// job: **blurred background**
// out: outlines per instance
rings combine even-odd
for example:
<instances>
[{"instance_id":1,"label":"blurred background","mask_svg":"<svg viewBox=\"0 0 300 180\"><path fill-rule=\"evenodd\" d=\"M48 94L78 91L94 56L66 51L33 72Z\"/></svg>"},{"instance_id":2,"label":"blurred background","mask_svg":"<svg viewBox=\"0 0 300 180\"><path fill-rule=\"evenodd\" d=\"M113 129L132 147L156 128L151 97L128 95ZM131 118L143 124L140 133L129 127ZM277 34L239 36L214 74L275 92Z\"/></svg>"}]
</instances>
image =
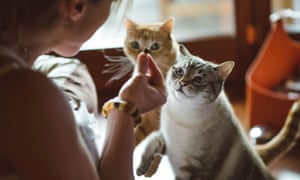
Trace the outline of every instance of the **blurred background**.
<instances>
[{"instance_id":1,"label":"blurred background","mask_svg":"<svg viewBox=\"0 0 300 180\"><path fill-rule=\"evenodd\" d=\"M193 54L214 62L223 62L227 60L234 60L236 65L225 86L227 93L244 128L248 131L255 126L261 127L275 134L282 127L292 103L299 99L300 89L289 91L278 90L281 85L291 81L299 83L293 75L300 75L300 34L300 0L135 0L127 16L132 20L139 23L149 23L160 22L170 17L175 17L175 25L173 31L174 36L178 42L183 43ZM120 16L98 30L92 38L82 47L82 51L76 57L86 63L95 81L97 90L100 108L105 100L116 95L121 84L126 80L128 76L107 86L105 84L111 75L101 73L106 67L106 56L123 56L122 47L125 34L125 28ZM299 142L289 154L270 166L274 174L281 179L289 180L300 179L300 165ZM273 21L269 20L272 14Z\"/></svg>"}]
</instances>

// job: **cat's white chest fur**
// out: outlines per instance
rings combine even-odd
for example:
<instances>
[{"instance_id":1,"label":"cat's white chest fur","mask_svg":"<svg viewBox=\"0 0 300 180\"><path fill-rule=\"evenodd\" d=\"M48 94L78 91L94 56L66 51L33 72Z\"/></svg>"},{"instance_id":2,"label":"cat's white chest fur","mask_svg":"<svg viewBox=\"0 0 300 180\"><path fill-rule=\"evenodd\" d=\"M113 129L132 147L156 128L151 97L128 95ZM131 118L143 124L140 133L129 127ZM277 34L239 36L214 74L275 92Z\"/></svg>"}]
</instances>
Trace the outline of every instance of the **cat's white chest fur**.
<instances>
[{"instance_id":1,"label":"cat's white chest fur","mask_svg":"<svg viewBox=\"0 0 300 180\"><path fill-rule=\"evenodd\" d=\"M183 101L178 101L173 99L169 99L163 108L161 116L161 131L164 137L167 148L167 154L169 158L173 165L173 169L176 171L180 171L181 168L188 164L194 163L187 157L197 157L201 158L206 156L209 157L211 152L212 156L217 150L218 146L207 146L208 144L212 144L211 141L215 141L216 143L224 141L222 134L224 133L223 131L213 132L217 129L223 129L223 128L216 128L216 126L224 126L225 131L227 129L226 126L230 126L230 122L226 121L226 118L221 117L217 113L214 105L210 106L208 105L200 107L195 104L191 103L186 103ZM205 164L205 157L204 162Z\"/></svg>"}]
</instances>

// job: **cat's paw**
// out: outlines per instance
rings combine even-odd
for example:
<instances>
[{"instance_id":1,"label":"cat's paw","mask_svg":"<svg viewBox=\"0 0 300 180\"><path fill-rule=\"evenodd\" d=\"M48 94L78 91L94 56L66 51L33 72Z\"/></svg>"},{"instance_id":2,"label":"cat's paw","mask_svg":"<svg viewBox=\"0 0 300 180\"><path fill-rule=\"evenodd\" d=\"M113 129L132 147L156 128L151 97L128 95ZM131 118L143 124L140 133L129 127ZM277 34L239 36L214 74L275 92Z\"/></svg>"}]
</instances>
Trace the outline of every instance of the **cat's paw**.
<instances>
[{"instance_id":1,"label":"cat's paw","mask_svg":"<svg viewBox=\"0 0 300 180\"><path fill-rule=\"evenodd\" d=\"M139 176L145 175L146 173L149 169L152 161L153 161L153 157L151 158L142 158L142 160L140 164L136 170L136 174Z\"/></svg>"},{"instance_id":2,"label":"cat's paw","mask_svg":"<svg viewBox=\"0 0 300 180\"><path fill-rule=\"evenodd\" d=\"M161 156L159 155L155 155L150 162L150 165L149 162L146 162L145 164L145 160L143 165L146 165L144 166L139 166L139 167L136 172L138 176L144 175L146 177L150 177L154 175L157 170L161 160Z\"/></svg>"}]
</instances>

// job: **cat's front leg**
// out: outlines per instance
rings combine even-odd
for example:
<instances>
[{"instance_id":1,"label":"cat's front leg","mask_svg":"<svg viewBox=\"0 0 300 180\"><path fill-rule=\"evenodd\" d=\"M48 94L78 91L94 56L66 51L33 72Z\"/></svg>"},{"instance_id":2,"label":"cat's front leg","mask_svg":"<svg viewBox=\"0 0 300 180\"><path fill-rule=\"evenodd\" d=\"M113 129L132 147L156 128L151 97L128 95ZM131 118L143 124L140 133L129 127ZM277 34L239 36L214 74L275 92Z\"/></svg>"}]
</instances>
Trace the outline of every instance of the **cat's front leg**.
<instances>
[{"instance_id":1,"label":"cat's front leg","mask_svg":"<svg viewBox=\"0 0 300 180\"><path fill-rule=\"evenodd\" d=\"M136 171L137 175L139 176L144 175L148 177L151 176L155 173L160 161L160 156L164 154L165 154L166 149L165 147L165 143L162 135L160 131L156 131L152 133L145 139L146 143L145 149L142 155L141 161Z\"/></svg>"}]
</instances>

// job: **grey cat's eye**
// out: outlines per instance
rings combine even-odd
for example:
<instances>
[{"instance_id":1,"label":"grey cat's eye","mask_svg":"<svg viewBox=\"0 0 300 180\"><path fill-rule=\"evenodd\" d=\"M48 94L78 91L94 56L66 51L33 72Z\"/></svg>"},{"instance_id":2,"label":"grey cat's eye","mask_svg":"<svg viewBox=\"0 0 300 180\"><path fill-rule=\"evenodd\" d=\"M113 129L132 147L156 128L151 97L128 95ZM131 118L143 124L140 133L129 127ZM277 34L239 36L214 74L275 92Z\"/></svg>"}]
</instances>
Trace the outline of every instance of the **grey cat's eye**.
<instances>
[{"instance_id":1,"label":"grey cat's eye","mask_svg":"<svg viewBox=\"0 0 300 180\"><path fill-rule=\"evenodd\" d=\"M139 43L136 41L132 41L130 44L133 49L139 49Z\"/></svg>"},{"instance_id":2,"label":"grey cat's eye","mask_svg":"<svg viewBox=\"0 0 300 180\"><path fill-rule=\"evenodd\" d=\"M198 85L205 83L205 81L203 77L199 76L198 76L194 78L193 81L195 84L200 84Z\"/></svg>"},{"instance_id":3,"label":"grey cat's eye","mask_svg":"<svg viewBox=\"0 0 300 180\"><path fill-rule=\"evenodd\" d=\"M183 76L184 74L184 69L179 67L179 68L174 67L174 72L176 76Z\"/></svg>"},{"instance_id":4,"label":"grey cat's eye","mask_svg":"<svg viewBox=\"0 0 300 180\"><path fill-rule=\"evenodd\" d=\"M153 43L151 46L151 50L158 50L160 48L160 44L158 43Z\"/></svg>"}]
</instances>

